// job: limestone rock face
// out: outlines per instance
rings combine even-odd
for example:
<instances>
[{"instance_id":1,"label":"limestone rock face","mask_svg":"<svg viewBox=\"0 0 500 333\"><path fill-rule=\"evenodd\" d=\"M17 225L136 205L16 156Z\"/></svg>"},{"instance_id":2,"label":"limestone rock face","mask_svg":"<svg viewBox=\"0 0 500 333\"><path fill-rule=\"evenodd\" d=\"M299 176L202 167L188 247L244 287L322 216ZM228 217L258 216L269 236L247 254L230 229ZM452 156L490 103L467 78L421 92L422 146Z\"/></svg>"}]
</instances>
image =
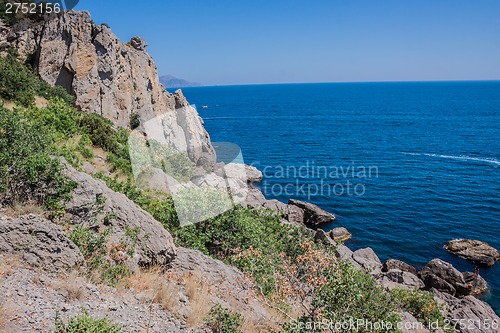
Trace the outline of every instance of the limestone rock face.
<instances>
[{"instance_id":1,"label":"limestone rock face","mask_svg":"<svg viewBox=\"0 0 500 333\"><path fill-rule=\"evenodd\" d=\"M496 261L500 260L500 252L488 244L484 242L476 240L461 239L457 239L451 241L446 244L445 249L452 253L457 255L462 258L472 261L478 265L487 266L489 267L494 265Z\"/></svg>"},{"instance_id":2,"label":"limestone rock face","mask_svg":"<svg viewBox=\"0 0 500 333\"><path fill-rule=\"evenodd\" d=\"M59 273L78 268L85 265L84 259L78 248L59 227L59 226L39 216L30 215L14 219L10 219L0 220L0 253L5 253L11 255L18 255L22 257L23 261L32 266L37 267L50 272Z\"/></svg>"},{"instance_id":3,"label":"limestone rock face","mask_svg":"<svg viewBox=\"0 0 500 333\"><path fill-rule=\"evenodd\" d=\"M72 197L66 204L66 209L74 223L90 227L111 227L110 241L116 244L123 242L129 230L138 230L134 256L127 263L133 268L139 265L149 265L154 264L165 265L171 262L176 254L176 248L172 237L159 222L123 194L112 191L103 181L95 179L84 173L76 170L70 166L66 166L65 174L79 185L72 193Z\"/></svg>"},{"instance_id":4,"label":"limestone rock face","mask_svg":"<svg viewBox=\"0 0 500 333\"><path fill-rule=\"evenodd\" d=\"M194 108L190 106L180 91L173 94L168 93L160 82L155 64L144 48L148 45L141 37L135 37L127 44L122 43L109 27L94 25L88 12L69 11L55 15L39 23L22 20L6 33L0 35L0 43L8 43L19 51L20 56L25 59L34 54L36 67L42 79L53 85L61 85L76 97L76 105L84 112L99 114L109 119L116 125L129 128L131 117L138 117L141 124L140 130L145 130L144 124L152 119L161 125L159 133L163 138L162 142L175 147L178 151L185 152L196 165L212 166L215 162L215 153L208 134L203 127L203 122Z\"/></svg>"}]
</instances>

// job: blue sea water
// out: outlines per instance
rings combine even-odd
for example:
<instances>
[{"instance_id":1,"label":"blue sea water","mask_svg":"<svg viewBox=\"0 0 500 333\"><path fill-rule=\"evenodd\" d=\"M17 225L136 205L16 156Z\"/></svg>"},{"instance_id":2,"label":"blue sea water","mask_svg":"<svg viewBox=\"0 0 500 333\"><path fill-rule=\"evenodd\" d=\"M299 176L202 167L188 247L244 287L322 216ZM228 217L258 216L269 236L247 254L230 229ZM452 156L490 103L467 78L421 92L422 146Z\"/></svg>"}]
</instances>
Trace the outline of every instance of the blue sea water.
<instances>
[{"instance_id":1,"label":"blue sea water","mask_svg":"<svg viewBox=\"0 0 500 333\"><path fill-rule=\"evenodd\" d=\"M443 248L444 243L455 238L467 238L483 240L500 250L500 82L475 82L342 83L232 86L185 88L184 93L191 103L196 104L213 141L227 141L240 145L246 163L255 165L265 173L263 188L267 197L286 201L291 198L308 200L336 214L338 219L325 229L343 225L354 235L353 240L346 244L353 249L371 246L382 259L396 258L422 268L432 258L442 258L464 271L475 269L471 263L447 253ZM481 269L481 273L491 285L493 291L484 298L500 314L500 263L490 269ZM348 180L352 190L347 194Z\"/></svg>"}]
</instances>

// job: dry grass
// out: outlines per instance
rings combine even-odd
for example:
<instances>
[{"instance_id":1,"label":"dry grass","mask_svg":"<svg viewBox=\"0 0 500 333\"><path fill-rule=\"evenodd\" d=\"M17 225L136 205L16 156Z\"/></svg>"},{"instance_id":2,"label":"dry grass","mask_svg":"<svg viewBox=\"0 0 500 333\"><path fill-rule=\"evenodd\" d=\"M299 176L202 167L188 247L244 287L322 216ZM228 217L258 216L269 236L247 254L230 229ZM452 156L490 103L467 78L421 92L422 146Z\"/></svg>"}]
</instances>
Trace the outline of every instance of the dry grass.
<instances>
[{"instance_id":1,"label":"dry grass","mask_svg":"<svg viewBox=\"0 0 500 333\"><path fill-rule=\"evenodd\" d=\"M42 215L44 214L44 210L42 206L36 203L28 202L26 203L16 203L7 207L5 210L5 215L15 218L17 218L24 215L34 214L35 215Z\"/></svg>"},{"instance_id":2,"label":"dry grass","mask_svg":"<svg viewBox=\"0 0 500 333\"><path fill-rule=\"evenodd\" d=\"M163 309L177 315L180 287L177 280L165 274L160 267L153 267L140 273L142 275L131 278L131 286L138 290L147 291L151 291L153 295L152 297L152 301L161 305Z\"/></svg>"},{"instance_id":3,"label":"dry grass","mask_svg":"<svg viewBox=\"0 0 500 333\"><path fill-rule=\"evenodd\" d=\"M0 256L0 278L7 276L11 274L15 268L17 268L21 266L21 261L19 257L17 256L12 256L6 257Z\"/></svg>"},{"instance_id":4,"label":"dry grass","mask_svg":"<svg viewBox=\"0 0 500 333\"><path fill-rule=\"evenodd\" d=\"M170 273L165 273L162 269L158 268L151 268L142 272L140 276L133 277L131 280L131 285L134 289L144 291L148 290L152 292L152 301L161 305L162 309L180 317L181 307L185 305L180 300L183 291L189 300L189 311L186 319L188 327L197 327L203 324L206 317L213 305L210 299L210 289L203 279L201 273L187 273L180 276Z\"/></svg>"},{"instance_id":5,"label":"dry grass","mask_svg":"<svg viewBox=\"0 0 500 333\"><path fill-rule=\"evenodd\" d=\"M80 300L84 300L86 295L85 292L85 279L80 276L79 272L75 271L71 271L69 275L54 281L50 285L50 287L56 290L61 291L66 291L65 296L67 301Z\"/></svg>"},{"instance_id":6,"label":"dry grass","mask_svg":"<svg viewBox=\"0 0 500 333\"><path fill-rule=\"evenodd\" d=\"M210 289L202 277L202 273L188 273L184 278L184 285L186 293L190 303L190 311L187 320L187 325L191 327L196 327L202 324L210 311L210 310L213 305L210 299Z\"/></svg>"}]
</instances>

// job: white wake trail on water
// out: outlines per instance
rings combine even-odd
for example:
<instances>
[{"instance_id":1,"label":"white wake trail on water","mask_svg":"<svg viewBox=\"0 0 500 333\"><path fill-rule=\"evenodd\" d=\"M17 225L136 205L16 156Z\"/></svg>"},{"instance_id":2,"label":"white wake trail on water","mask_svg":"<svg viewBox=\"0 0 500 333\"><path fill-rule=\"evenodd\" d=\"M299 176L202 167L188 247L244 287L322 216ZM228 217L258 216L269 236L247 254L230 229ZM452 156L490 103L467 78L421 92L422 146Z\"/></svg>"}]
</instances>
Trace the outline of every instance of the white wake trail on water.
<instances>
[{"instance_id":1,"label":"white wake trail on water","mask_svg":"<svg viewBox=\"0 0 500 333\"><path fill-rule=\"evenodd\" d=\"M479 158L462 155L458 156L450 155L432 154L428 153L416 153L402 152L402 154L416 156L425 156L442 158L447 159L451 159L465 161L470 161L483 162L492 164L500 166L500 161L492 158Z\"/></svg>"}]
</instances>

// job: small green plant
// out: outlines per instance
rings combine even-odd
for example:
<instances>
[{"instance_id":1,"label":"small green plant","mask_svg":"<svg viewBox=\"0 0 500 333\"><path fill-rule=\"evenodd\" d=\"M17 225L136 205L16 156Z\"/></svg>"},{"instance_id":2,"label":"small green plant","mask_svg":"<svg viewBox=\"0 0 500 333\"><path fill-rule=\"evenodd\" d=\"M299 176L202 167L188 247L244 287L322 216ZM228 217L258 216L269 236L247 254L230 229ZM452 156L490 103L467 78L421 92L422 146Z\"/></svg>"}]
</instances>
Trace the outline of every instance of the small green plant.
<instances>
[{"instance_id":1,"label":"small green plant","mask_svg":"<svg viewBox=\"0 0 500 333\"><path fill-rule=\"evenodd\" d=\"M207 325L211 328L214 333L239 333L242 325L242 317L240 313L235 312L231 312L230 310L223 307L219 304L212 307L206 320Z\"/></svg>"},{"instance_id":2,"label":"small green plant","mask_svg":"<svg viewBox=\"0 0 500 333\"><path fill-rule=\"evenodd\" d=\"M130 126L132 130L133 130L140 126L141 122L140 123L140 118L139 114L135 113L133 113L130 119Z\"/></svg>"},{"instance_id":3,"label":"small green plant","mask_svg":"<svg viewBox=\"0 0 500 333\"><path fill-rule=\"evenodd\" d=\"M141 231L141 229L137 227L133 228L126 227L126 233L125 235L127 238L126 242L125 240L127 253L129 256L133 256L134 253L138 242L139 242L139 235Z\"/></svg>"},{"instance_id":4,"label":"small green plant","mask_svg":"<svg viewBox=\"0 0 500 333\"><path fill-rule=\"evenodd\" d=\"M106 242L108 241L108 237L110 233L110 229L105 229L100 232L87 227L77 225L70 231L69 236L70 240L77 245L87 262L89 269L94 270L101 266L104 260L104 256L106 255Z\"/></svg>"},{"instance_id":5,"label":"small green plant","mask_svg":"<svg viewBox=\"0 0 500 333\"><path fill-rule=\"evenodd\" d=\"M55 324L55 333L118 333L122 332L122 326L117 324L112 323L109 319L105 317L100 319L92 317L85 311L73 318L69 318L67 324L60 318L58 314L56 315Z\"/></svg>"}]
</instances>

